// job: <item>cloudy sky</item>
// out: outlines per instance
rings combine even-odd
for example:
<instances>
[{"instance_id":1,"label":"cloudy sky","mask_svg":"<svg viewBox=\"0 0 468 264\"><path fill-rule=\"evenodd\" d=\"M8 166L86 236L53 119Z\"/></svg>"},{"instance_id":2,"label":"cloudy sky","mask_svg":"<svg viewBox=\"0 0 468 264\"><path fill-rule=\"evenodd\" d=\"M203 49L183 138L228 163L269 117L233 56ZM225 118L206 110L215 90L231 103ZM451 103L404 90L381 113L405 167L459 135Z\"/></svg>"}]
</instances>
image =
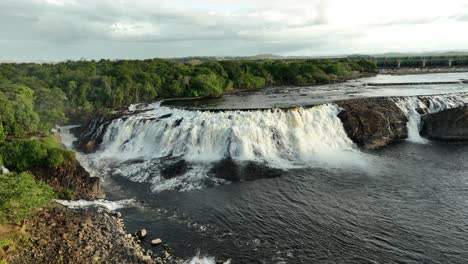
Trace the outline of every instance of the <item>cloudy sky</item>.
<instances>
[{"instance_id":1,"label":"cloudy sky","mask_svg":"<svg viewBox=\"0 0 468 264\"><path fill-rule=\"evenodd\" d=\"M270 53L282 55L321 55L418 51L457 50L468 50L468 0L273 0L0 0L0 60L32 61L45 60L116 58L140 58L197 56L250 55Z\"/></svg>"}]
</instances>

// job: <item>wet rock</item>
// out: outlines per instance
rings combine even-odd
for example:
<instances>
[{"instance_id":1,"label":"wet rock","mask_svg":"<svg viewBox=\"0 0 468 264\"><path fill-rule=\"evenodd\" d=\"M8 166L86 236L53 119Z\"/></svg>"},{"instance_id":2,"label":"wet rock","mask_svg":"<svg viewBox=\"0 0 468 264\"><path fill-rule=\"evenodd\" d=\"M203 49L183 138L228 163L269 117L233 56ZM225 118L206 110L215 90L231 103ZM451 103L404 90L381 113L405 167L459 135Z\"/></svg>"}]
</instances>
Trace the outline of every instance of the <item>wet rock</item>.
<instances>
[{"instance_id":1,"label":"wet rock","mask_svg":"<svg viewBox=\"0 0 468 264\"><path fill-rule=\"evenodd\" d=\"M145 229L141 229L137 231L136 234L138 238L142 239L146 237L147 235L147 230Z\"/></svg>"},{"instance_id":2,"label":"wet rock","mask_svg":"<svg viewBox=\"0 0 468 264\"><path fill-rule=\"evenodd\" d=\"M100 193L102 192L100 182L100 178L96 177L89 177L88 180L88 184L89 188L92 193Z\"/></svg>"},{"instance_id":3,"label":"wet rock","mask_svg":"<svg viewBox=\"0 0 468 264\"><path fill-rule=\"evenodd\" d=\"M36 179L41 180L53 187L56 192L63 192L72 191L72 199L91 199L102 198L104 195L101 188L99 178L95 177L91 177L89 173L84 169L76 159L73 159L72 161L60 167L51 169L46 167L35 168L33 172L32 172Z\"/></svg>"},{"instance_id":4,"label":"wet rock","mask_svg":"<svg viewBox=\"0 0 468 264\"><path fill-rule=\"evenodd\" d=\"M152 246L156 246L161 244L162 242L162 240L158 238L153 240L152 239L151 244Z\"/></svg>"},{"instance_id":5,"label":"wet rock","mask_svg":"<svg viewBox=\"0 0 468 264\"><path fill-rule=\"evenodd\" d=\"M97 146L97 142L96 139L93 139L85 143L83 149L85 153L92 153L96 150Z\"/></svg>"},{"instance_id":6,"label":"wet rock","mask_svg":"<svg viewBox=\"0 0 468 264\"><path fill-rule=\"evenodd\" d=\"M468 141L468 106L457 108L443 111L436 113L429 114L422 116L422 120L423 124L421 132L422 135L435 140L458 141Z\"/></svg>"},{"instance_id":7,"label":"wet rock","mask_svg":"<svg viewBox=\"0 0 468 264\"><path fill-rule=\"evenodd\" d=\"M166 114L159 117L158 119L164 119L168 118L172 116L171 112L170 114Z\"/></svg>"},{"instance_id":8,"label":"wet rock","mask_svg":"<svg viewBox=\"0 0 468 264\"><path fill-rule=\"evenodd\" d=\"M190 168L188 163L184 160L181 160L174 163L166 165L161 171L161 175L166 179L170 179L185 174Z\"/></svg>"},{"instance_id":9,"label":"wet rock","mask_svg":"<svg viewBox=\"0 0 468 264\"><path fill-rule=\"evenodd\" d=\"M182 122L184 118L183 118L176 120L173 124L173 126L174 128L180 126L180 125Z\"/></svg>"},{"instance_id":10,"label":"wet rock","mask_svg":"<svg viewBox=\"0 0 468 264\"><path fill-rule=\"evenodd\" d=\"M389 98L369 98L357 99L335 102L343 109L338 115L349 138L359 146L369 149L378 149L393 143L399 142L407 138L407 118L401 109Z\"/></svg>"},{"instance_id":11,"label":"wet rock","mask_svg":"<svg viewBox=\"0 0 468 264\"><path fill-rule=\"evenodd\" d=\"M220 178L231 181L240 181L244 180L247 181L259 179L264 178L271 178L280 177L283 171L279 169L271 168L265 165L255 162L239 162L234 160L230 158L226 158L214 164L212 168L209 173L215 177Z\"/></svg>"}]
</instances>

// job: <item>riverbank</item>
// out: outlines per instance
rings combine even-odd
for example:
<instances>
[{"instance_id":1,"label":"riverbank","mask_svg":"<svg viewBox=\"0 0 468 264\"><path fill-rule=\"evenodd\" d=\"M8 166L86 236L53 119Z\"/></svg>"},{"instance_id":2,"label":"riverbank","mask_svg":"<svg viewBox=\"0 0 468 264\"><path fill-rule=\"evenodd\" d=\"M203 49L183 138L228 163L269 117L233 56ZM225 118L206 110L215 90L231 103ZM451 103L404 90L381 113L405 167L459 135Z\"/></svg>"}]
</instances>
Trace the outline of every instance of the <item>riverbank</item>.
<instances>
[{"instance_id":1,"label":"riverbank","mask_svg":"<svg viewBox=\"0 0 468 264\"><path fill-rule=\"evenodd\" d=\"M170 256L162 258L142 249L136 236L127 234L120 214L101 209L97 212L78 210L72 210L57 204L49 208L39 209L34 217L26 220L23 229L25 234L22 240L18 242L17 248L7 259L8 263L14 264L31 263L170 263Z\"/></svg>"}]
</instances>

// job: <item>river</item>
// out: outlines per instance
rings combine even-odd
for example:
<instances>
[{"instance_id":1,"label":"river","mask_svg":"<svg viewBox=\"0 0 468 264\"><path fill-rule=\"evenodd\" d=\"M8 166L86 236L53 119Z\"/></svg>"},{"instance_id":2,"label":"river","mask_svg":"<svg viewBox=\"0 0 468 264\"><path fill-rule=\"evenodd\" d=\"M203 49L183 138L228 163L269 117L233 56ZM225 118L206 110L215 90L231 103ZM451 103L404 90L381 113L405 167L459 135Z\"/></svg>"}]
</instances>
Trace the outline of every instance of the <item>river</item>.
<instances>
[{"instance_id":1,"label":"river","mask_svg":"<svg viewBox=\"0 0 468 264\"><path fill-rule=\"evenodd\" d=\"M425 95L431 102L429 113L467 104L468 84L370 86L366 83L380 83L454 81L468 78L468 73L436 74L396 76L384 75L325 86L272 88L256 93L226 96L208 100L175 101L162 105L158 103L131 107L148 110L132 116L115 120L107 128L100 149L94 154L78 154L79 161L94 175L101 177L108 199L114 201L125 200L127 205L120 209L129 232L144 227L148 229L151 237L159 237L173 248L177 256L188 259L200 252L200 259L213 264L215 259L235 263L462 263L468 263L468 143L431 142L419 136L419 115L415 109L422 106L418 98L401 96ZM340 110L332 101L371 96L392 96L408 117L409 140L375 151L359 149L347 136L337 115ZM221 112L197 111L193 109L231 109ZM63 129L64 140L70 146L71 136ZM282 110L269 108L305 106L317 106ZM260 109L264 110L238 111L233 109ZM144 244L150 250L149 239Z\"/></svg>"}]
</instances>

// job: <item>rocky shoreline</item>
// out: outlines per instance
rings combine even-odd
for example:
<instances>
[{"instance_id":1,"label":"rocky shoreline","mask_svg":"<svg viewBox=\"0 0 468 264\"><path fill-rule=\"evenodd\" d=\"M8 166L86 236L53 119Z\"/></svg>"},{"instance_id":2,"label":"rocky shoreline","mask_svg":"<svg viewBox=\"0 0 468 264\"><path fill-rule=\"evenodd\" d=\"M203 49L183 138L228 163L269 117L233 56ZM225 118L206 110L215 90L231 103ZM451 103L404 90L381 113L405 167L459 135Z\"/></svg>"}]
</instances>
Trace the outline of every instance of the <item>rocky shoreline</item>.
<instances>
[{"instance_id":1,"label":"rocky shoreline","mask_svg":"<svg viewBox=\"0 0 468 264\"><path fill-rule=\"evenodd\" d=\"M120 213L115 213L104 209L92 210L72 210L57 204L49 208L40 209L35 216L27 220L24 230L28 233L14 252L8 259L8 263L18 264L27 263L142 263L181 263L170 254L168 249L162 249L160 255L144 249L140 246L140 238L136 235L126 233Z\"/></svg>"}]
</instances>

